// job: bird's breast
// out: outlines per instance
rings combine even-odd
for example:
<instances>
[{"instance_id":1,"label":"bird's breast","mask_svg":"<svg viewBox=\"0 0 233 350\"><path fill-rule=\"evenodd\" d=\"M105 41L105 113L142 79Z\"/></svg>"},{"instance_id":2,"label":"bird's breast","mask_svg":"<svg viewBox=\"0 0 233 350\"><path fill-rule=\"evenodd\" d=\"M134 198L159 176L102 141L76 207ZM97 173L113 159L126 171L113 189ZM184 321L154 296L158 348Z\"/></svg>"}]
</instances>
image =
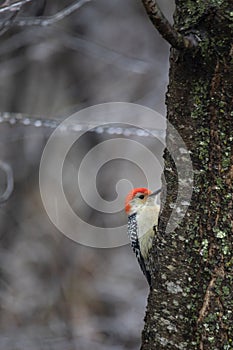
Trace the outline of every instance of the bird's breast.
<instances>
[{"instance_id":1,"label":"bird's breast","mask_svg":"<svg viewBox=\"0 0 233 350\"><path fill-rule=\"evenodd\" d=\"M154 235L154 226L157 226L158 222L159 206L157 205L153 205L155 206L145 206L145 207L141 209L140 213L137 218L138 226L138 233L140 248L142 254L145 258L148 254L148 252L151 248Z\"/></svg>"}]
</instances>

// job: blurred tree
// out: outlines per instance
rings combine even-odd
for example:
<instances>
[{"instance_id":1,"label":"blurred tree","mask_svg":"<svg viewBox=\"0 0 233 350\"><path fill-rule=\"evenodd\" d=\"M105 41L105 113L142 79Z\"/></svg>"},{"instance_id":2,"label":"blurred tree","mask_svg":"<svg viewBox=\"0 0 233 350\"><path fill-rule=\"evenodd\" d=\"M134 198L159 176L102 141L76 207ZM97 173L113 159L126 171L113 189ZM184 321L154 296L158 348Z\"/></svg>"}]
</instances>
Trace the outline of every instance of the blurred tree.
<instances>
[{"instance_id":1,"label":"blurred tree","mask_svg":"<svg viewBox=\"0 0 233 350\"><path fill-rule=\"evenodd\" d=\"M172 207L178 213L183 209L174 204L177 190L180 185L174 163L168 151L165 152L165 174L167 189L167 200L160 219L159 232L154 245L154 268L159 268L159 273L155 272L154 285L149 297L144 330L142 336L142 350L177 349L224 350L233 348L233 272L232 197L233 163L232 140L233 80L233 4L231 0L221 1L212 0L206 1L188 1L176 0L176 8L173 27L168 23L159 10L155 1L142 1L152 21L163 36L172 46L170 58L170 79L167 96L168 119L176 129L185 142L191 157L195 176L191 203L183 221L173 232L168 234L165 230ZM169 150L176 147L176 141L171 136L172 131L167 127L167 142ZM190 186L188 173L184 188ZM162 249L157 249L158 243L162 243Z\"/></svg>"}]
</instances>

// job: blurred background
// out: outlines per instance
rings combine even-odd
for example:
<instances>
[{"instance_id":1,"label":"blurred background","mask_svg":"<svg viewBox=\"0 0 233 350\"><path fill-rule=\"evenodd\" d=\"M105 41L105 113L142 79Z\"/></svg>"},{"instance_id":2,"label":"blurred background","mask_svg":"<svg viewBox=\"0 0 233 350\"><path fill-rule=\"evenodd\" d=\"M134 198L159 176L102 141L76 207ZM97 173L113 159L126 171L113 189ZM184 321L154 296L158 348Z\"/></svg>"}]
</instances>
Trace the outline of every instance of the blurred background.
<instances>
[{"instance_id":1,"label":"blurred background","mask_svg":"<svg viewBox=\"0 0 233 350\"><path fill-rule=\"evenodd\" d=\"M99 103L117 101L137 103L154 109L165 116L165 94L168 81L168 67L169 47L152 26L140 1L130 0L93 0L60 21L47 27L35 26L4 28L4 22L13 16L11 11L0 12L0 20L3 28L0 33L0 112L22 113L21 123L12 117L4 118L0 115L0 190L2 194L7 185L7 175L13 178L14 190L6 201L0 205L0 349L8 350L71 349L79 350L94 349L108 350L139 349L148 291L147 283L139 268L129 245L108 249L92 248L74 242L57 230L48 217L42 203L38 184L40 159L47 140L56 125L70 115L85 108ZM100 194L105 200L112 201L116 196L116 182L126 177L134 187L147 185L143 170L124 160L116 159L104 165L96 178L96 185ZM104 141L121 136L138 142L153 152L162 166L163 145L152 138L135 134L124 136L99 130L85 133L69 154L67 164L75 165L77 170L81 160L92 148ZM122 197L122 210L108 217L87 206L67 188L70 201L83 220L102 227L111 227L126 224L127 220L123 210L124 202ZM70 5L73 1L33 0L21 7L15 18L50 16ZM175 4L170 0L160 0L159 4L171 22ZM155 186L159 184L162 169L158 166L158 171L155 175ZM68 167L64 176L64 183L72 183ZM0 1L0 6L7 6L12 1Z\"/></svg>"}]
</instances>

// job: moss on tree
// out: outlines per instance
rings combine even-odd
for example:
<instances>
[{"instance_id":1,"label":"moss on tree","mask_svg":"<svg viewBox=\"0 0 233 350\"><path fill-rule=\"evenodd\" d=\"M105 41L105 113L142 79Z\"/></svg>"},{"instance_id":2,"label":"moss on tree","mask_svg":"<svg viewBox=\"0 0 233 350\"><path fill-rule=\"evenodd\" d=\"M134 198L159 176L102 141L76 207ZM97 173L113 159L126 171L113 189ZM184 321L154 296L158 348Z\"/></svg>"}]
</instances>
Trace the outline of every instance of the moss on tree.
<instances>
[{"instance_id":1,"label":"moss on tree","mask_svg":"<svg viewBox=\"0 0 233 350\"><path fill-rule=\"evenodd\" d=\"M167 95L168 121L176 128L190 152L194 171L194 183L192 200L185 218L175 231L168 234L164 233L171 210L171 205L175 200L178 177L174 163L168 151L165 152L165 174L167 190L167 201L160 220L159 229L160 234L156 237L154 247L154 268L160 272L155 272L154 287L149 297L142 340L142 350L152 349L225 350L233 349L233 202L232 194L233 172L233 45L233 1L214 0L210 1L186 1L176 0L175 26L180 32L193 33L198 37L199 47L195 50L180 51L172 49L170 60L170 80ZM167 141L170 147L175 147L175 142L167 135ZM156 246L162 243L162 249Z\"/></svg>"}]
</instances>

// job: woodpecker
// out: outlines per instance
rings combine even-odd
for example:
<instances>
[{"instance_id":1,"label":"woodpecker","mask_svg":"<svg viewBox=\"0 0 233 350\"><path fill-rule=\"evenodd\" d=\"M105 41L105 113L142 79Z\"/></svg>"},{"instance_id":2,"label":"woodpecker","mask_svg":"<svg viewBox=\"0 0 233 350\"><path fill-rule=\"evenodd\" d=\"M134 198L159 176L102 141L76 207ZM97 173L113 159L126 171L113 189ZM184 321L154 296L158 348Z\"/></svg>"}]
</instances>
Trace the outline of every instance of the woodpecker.
<instances>
[{"instance_id":1,"label":"woodpecker","mask_svg":"<svg viewBox=\"0 0 233 350\"><path fill-rule=\"evenodd\" d=\"M127 196L125 202L125 210L128 217L128 234L130 242L134 252L135 253L142 271L146 278L150 287L151 287L151 276L148 265L149 259L148 260L150 249L152 248L152 244L158 222L158 218L160 209L160 206L156 203L157 199L157 195L162 191L160 189L154 192L151 191L146 188L136 188L131 190Z\"/></svg>"}]
</instances>

